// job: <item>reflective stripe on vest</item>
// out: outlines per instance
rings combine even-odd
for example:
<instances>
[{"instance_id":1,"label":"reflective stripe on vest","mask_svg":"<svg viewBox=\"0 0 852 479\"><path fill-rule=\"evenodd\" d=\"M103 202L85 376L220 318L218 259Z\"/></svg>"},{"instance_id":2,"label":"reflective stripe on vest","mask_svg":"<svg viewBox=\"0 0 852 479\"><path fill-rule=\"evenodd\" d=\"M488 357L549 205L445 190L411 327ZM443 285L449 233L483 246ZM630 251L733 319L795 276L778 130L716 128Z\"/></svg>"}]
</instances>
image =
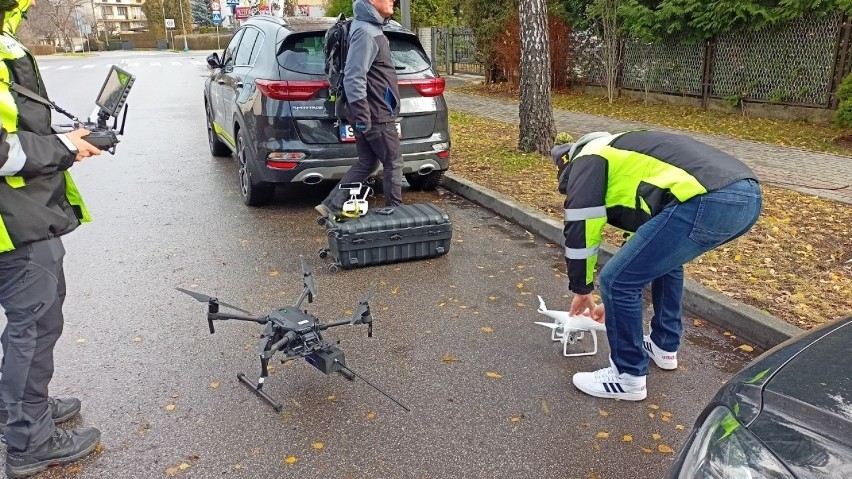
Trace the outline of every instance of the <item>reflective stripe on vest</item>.
<instances>
[{"instance_id":1,"label":"reflective stripe on vest","mask_svg":"<svg viewBox=\"0 0 852 479\"><path fill-rule=\"evenodd\" d=\"M91 218L79 192L68 170L64 171L66 187L66 198L72 206L79 208L80 212L80 222L83 223L91 221Z\"/></svg>"}]
</instances>

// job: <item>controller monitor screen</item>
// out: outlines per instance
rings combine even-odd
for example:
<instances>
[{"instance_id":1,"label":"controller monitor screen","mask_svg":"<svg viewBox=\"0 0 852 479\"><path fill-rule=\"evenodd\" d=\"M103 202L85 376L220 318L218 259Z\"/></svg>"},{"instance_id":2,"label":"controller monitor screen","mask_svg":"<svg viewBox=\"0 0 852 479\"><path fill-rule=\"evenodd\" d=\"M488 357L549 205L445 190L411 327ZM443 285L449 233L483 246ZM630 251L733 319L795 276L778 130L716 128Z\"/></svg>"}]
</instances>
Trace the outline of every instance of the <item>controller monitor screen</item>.
<instances>
[{"instance_id":1,"label":"controller monitor screen","mask_svg":"<svg viewBox=\"0 0 852 479\"><path fill-rule=\"evenodd\" d=\"M98 96L95 103L99 107L106 113L113 117L117 117L123 107L128 94L135 79L133 75L113 65L110 70Z\"/></svg>"}]
</instances>

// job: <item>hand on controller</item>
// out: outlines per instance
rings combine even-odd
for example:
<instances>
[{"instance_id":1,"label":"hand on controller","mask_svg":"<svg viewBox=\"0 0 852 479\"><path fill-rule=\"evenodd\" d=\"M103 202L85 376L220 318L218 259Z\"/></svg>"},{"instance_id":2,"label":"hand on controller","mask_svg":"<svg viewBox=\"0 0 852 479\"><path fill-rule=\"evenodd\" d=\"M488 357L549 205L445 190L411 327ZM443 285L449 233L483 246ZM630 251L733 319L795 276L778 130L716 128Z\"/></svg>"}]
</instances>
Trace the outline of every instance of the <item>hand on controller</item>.
<instances>
[{"instance_id":1,"label":"hand on controller","mask_svg":"<svg viewBox=\"0 0 852 479\"><path fill-rule=\"evenodd\" d=\"M101 150L84 140L83 138L89 135L91 131L81 128L64 134L78 150L76 161L80 161L84 158L101 154Z\"/></svg>"}]
</instances>

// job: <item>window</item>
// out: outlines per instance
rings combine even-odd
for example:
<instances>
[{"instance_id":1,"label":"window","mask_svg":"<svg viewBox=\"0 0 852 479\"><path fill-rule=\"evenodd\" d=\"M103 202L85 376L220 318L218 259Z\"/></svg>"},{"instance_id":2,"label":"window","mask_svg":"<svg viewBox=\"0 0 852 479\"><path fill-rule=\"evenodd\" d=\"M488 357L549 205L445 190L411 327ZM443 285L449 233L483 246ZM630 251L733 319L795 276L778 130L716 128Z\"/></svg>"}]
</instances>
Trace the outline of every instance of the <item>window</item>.
<instances>
[{"instance_id":1,"label":"window","mask_svg":"<svg viewBox=\"0 0 852 479\"><path fill-rule=\"evenodd\" d=\"M113 14L113 10L112 6L102 6L102 14L106 16L110 16Z\"/></svg>"},{"instance_id":2,"label":"window","mask_svg":"<svg viewBox=\"0 0 852 479\"><path fill-rule=\"evenodd\" d=\"M295 72L309 74L324 74L324 56L323 52L324 34L317 34L313 35L296 37L291 36L286 41L282 52L278 58L279 62L283 68Z\"/></svg>"},{"instance_id":3,"label":"window","mask_svg":"<svg viewBox=\"0 0 852 479\"><path fill-rule=\"evenodd\" d=\"M223 64L228 65L233 65L233 58L238 45L242 37L245 30L244 29L238 31L234 36L231 41L226 48L223 54L222 60Z\"/></svg>"},{"instance_id":4,"label":"window","mask_svg":"<svg viewBox=\"0 0 852 479\"><path fill-rule=\"evenodd\" d=\"M316 75L324 74L324 56L323 52L324 34L311 34L306 36L290 37L285 41L282 52L279 56L279 62L283 68L295 72ZM411 40L405 37L389 36L390 53L397 72L402 73L414 73L429 69L431 64L424 52Z\"/></svg>"},{"instance_id":5,"label":"window","mask_svg":"<svg viewBox=\"0 0 852 479\"><path fill-rule=\"evenodd\" d=\"M127 7L117 7L117 14L121 16L127 16Z\"/></svg>"},{"instance_id":6,"label":"window","mask_svg":"<svg viewBox=\"0 0 852 479\"><path fill-rule=\"evenodd\" d=\"M235 57L235 62L233 63L237 66L246 66L251 65L251 56L254 45L259 35L259 30L252 28L246 28Z\"/></svg>"}]
</instances>

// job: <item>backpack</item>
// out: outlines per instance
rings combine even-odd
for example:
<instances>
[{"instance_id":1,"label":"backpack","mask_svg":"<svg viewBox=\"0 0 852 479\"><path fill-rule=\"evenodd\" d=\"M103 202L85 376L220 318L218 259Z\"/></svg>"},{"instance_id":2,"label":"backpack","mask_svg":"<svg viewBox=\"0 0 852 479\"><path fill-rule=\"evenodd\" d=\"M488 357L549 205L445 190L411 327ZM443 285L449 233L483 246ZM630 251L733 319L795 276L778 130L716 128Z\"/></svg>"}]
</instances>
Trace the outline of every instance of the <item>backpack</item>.
<instances>
[{"instance_id":1,"label":"backpack","mask_svg":"<svg viewBox=\"0 0 852 479\"><path fill-rule=\"evenodd\" d=\"M323 49L324 59L324 70L329 82L329 100L332 104L333 116L338 119L345 118L345 111L346 101L343 83L344 75L344 69L349 43L349 31L351 22L342 13L327 31L324 37L324 45Z\"/></svg>"}]
</instances>

